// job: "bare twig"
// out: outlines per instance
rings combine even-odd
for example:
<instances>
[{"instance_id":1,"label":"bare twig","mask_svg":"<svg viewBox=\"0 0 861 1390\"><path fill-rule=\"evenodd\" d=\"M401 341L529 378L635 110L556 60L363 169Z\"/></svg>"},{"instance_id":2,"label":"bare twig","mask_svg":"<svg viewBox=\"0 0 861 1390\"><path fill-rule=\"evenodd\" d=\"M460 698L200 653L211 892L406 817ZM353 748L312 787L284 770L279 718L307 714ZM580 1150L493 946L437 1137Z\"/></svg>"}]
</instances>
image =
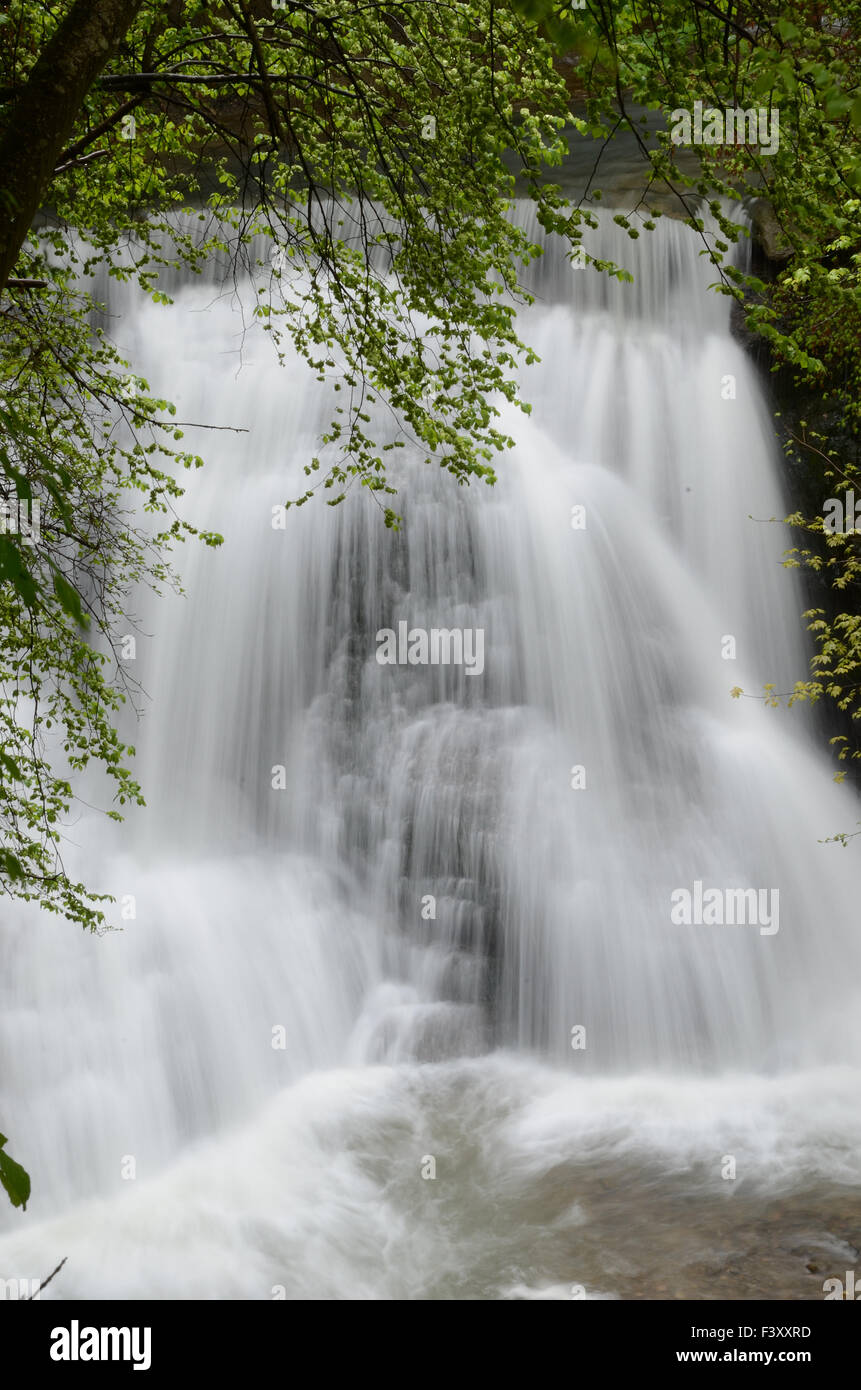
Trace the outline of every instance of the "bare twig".
<instances>
[{"instance_id":1,"label":"bare twig","mask_svg":"<svg viewBox=\"0 0 861 1390\"><path fill-rule=\"evenodd\" d=\"M110 151L106 148L100 148L86 155L71 159L55 168L54 173L55 177L71 168L82 166L100 157L107 155Z\"/></svg>"},{"instance_id":2,"label":"bare twig","mask_svg":"<svg viewBox=\"0 0 861 1390\"><path fill-rule=\"evenodd\" d=\"M47 1279L41 1282L36 1294L30 1294L28 1301L32 1301L42 1294L41 1293L59 1272L67 1261L68 1257L64 1257L48 1277Z\"/></svg>"}]
</instances>

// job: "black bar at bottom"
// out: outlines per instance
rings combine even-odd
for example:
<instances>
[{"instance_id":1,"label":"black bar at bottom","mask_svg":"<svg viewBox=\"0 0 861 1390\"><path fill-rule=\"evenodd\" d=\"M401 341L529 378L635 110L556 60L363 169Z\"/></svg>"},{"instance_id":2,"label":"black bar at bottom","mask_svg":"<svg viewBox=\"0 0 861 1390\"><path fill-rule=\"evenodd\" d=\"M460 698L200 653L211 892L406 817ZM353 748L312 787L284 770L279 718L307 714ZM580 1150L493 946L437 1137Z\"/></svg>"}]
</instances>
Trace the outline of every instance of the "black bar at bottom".
<instances>
[{"instance_id":1,"label":"black bar at bottom","mask_svg":"<svg viewBox=\"0 0 861 1390\"><path fill-rule=\"evenodd\" d=\"M467 1324L454 1309L441 1317L438 1303L377 1327L371 1302L321 1304L311 1311L306 1304L286 1302L68 1302L47 1300L0 1304L0 1341L7 1356L14 1351L21 1377L33 1371L60 1385L70 1377L131 1376L142 1382L181 1375L254 1378L263 1368L280 1369L291 1379L331 1371L332 1351L341 1352L352 1376L373 1374L369 1358L381 1358L381 1339L390 1339L395 1361L404 1342L421 1350L418 1366L400 1368L404 1378L426 1381L436 1359L445 1378L455 1376L463 1351L481 1358L483 1379L497 1356L509 1358L505 1380L546 1378L548 1356L557 1359L561 1348L519 1339L536 1328L565 1336L567 1362L573 1378L576 1371L663 1373L666 1369L711 1366L725 1369L803 1367L820 1377L826 1371L857 1369L861 1308L837 1306L837 1300L809 1301L668 1302L571 1300L549 1322L506 1324L496 1344L488 1338L484 1315L471 1310Z\"/></svg>"}]
</instances>

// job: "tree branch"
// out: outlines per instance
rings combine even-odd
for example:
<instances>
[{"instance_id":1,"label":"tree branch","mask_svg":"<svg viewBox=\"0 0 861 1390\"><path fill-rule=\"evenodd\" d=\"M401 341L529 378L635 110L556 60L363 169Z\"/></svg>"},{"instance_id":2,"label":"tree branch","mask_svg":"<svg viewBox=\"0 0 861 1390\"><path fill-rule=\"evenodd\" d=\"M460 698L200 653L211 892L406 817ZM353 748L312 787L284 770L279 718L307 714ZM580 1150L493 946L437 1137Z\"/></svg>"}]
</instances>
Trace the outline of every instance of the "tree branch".
<instances>
[{"instance_id":1,"label":"tree branch","mask_svg":"<svg viewBox=\"0 0 861 1390\"><path fill-rule=\"evenodd\" d=\"M76 0L40 54L27 81L14 102L0 142L0 289L9 277L80 112L86 94L114 54L141 7L143 0Z\"/></svg>"},{"instance_id":2,"label":"tree branch","mask_svg":"<svg viewBox=\"0 0 861 1390\"><path fill-rule=\"evenodd\" d=\"M53 1279L60 1271L67 1261L68 1257L64 1257L63 1259L47 1278L46 1280L40 1282L38 1293L39 1296L42 1291ZM27 1301L33 1301L38 1295L32 1293Z\"/></svg>"},{"instance_id":3,"label":"tree branch","mask_svg":"<svg viewBox=\"0 0 861 1390\"><path fill-rule=\"evenodd\" d=\"M81 157L72 159L56 167L54 171L55 176L60 174L71 168L85 165L98 158L106 156L110 151L106 148L101 148Z\"/></svg>"}]
</instances>

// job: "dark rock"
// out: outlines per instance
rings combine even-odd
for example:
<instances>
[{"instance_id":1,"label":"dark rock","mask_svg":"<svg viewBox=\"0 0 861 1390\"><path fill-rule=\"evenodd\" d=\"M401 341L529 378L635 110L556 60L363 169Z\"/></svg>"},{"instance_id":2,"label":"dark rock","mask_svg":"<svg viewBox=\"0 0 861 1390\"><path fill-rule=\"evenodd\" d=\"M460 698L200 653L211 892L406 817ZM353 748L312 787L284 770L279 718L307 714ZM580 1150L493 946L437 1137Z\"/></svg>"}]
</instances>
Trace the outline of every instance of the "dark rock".
<instances>
[{"instance_id":1,"label":"dark rock","mask_svg":"<svg viewBox=\"0 0 861 1390\"><path fill-rule=\"evenodd\" d=\"M770 262L777 264L783 264L789 260L794 253L776 216L770 203L765 198L756 198L750 206L755 239Z\"/></svg>"}]
</instances>

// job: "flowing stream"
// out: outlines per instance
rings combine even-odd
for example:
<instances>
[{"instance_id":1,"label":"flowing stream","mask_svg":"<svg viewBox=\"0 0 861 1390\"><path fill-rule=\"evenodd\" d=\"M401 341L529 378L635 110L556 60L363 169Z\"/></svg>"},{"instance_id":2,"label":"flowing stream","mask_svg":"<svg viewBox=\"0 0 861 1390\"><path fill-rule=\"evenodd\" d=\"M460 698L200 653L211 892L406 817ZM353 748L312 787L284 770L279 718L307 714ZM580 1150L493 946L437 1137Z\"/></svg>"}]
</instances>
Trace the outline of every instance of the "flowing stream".
<instances>
[{"instance_id":1,"label":"flowing stream","mask_svg":"<svg viewBox=\"0 0 861 1390\"><path fill-rule=\"evenodd\" d=\"M91 814L71 827L70 865L122 900L125 929L97 938L8 904L1 912L0 1118L35 1182L27 1214L0 1207L0 1277L35 1279L69 1257L45 1298L321 1298L820 1297L823 1278L852 1267L861 1243L861 1121L857 1038L861 950L852 851L819 842L859 818L805 715L729 695L804 676L803 592L781 564L786 506L768 409L692 232L667 219L635 244L607 219L587 248L631 266L634 285L615 284L550 249L532 272L536 301L520 321L542 364L523 370L532 415L502 409L517 446L498 462L498 485L465 487L403 450L397 536L360 488L336 509L317 499L272 527L273 508L298 492L333 399L298 362L279 369L265 334L248 319L249 286L185 280L170 311L113 287L113 336L154 389L176 401L179 419L245 428L192 437L208 466L190 479L184 515L227 538L217 553L191 541L178 558L186 594L132 600L133 672L150 699L133 741L149 807L118 828ZM378 631L481 631L481 663L380 664ZM699 883L724 893L749 888L770 903L769 925L673 922L670 895Z\"/></svg>"}]
</instances>

